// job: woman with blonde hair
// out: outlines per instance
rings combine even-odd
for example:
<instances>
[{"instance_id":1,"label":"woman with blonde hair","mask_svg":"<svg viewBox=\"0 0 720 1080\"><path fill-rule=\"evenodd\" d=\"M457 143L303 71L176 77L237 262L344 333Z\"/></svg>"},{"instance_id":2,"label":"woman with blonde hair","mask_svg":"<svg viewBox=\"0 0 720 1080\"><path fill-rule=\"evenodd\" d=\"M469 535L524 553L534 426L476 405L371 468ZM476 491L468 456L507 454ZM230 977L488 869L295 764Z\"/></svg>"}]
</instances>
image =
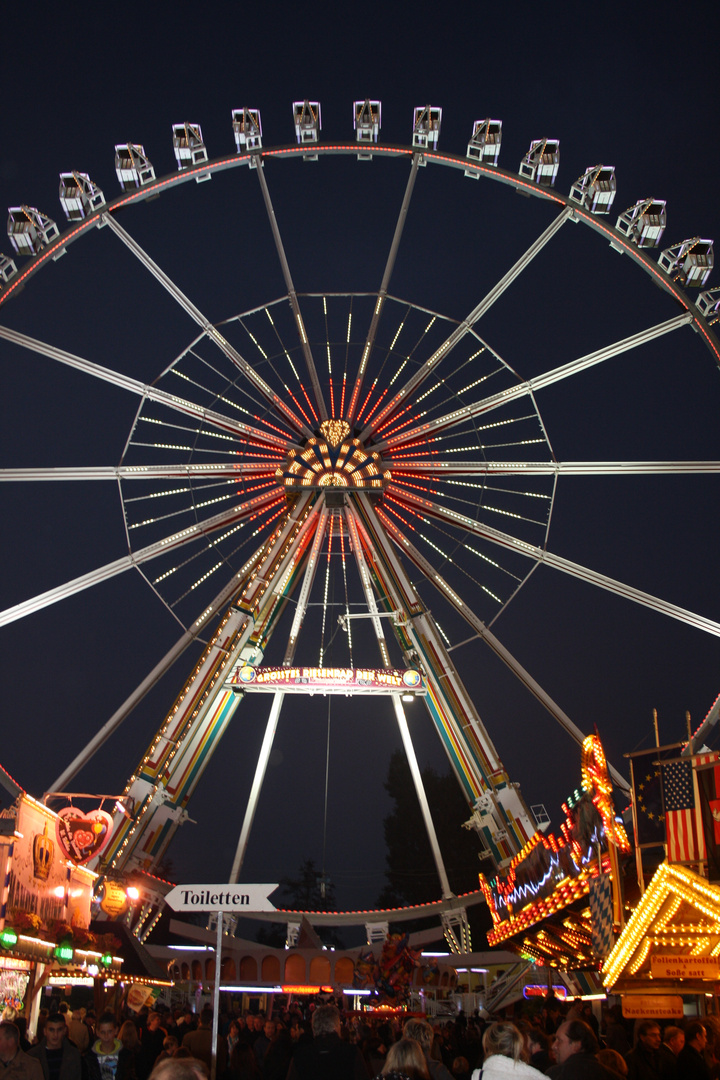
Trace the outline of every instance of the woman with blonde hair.
<instances>
[{"instance_id":1,"label":"woman with blonde hair","mask_svg":"<svg viewBox=\"0 0 720 1080\"><path fill-rule=\"evenodd\" d=\"M538 1080L545 1075L524 1061L524 1039L517 1027L513 1023L497 1022L490 1025L486 1030L483 1037L484 1062L481 1068L474 1070L471 1080L523 1080Z\"/></svg>"},{"instance_id":2,"label":"woman with blonde hair","mask_svg":"<svg viewBox=\"0 0 720 1080\"><path fill-rule=\"evenodd\" d=\"M429 1080L429 1075L423 1051L420 1045L415 1039L403 1038L390 1047L382 1070L376 1080Z\"/></svg>"}]
</instances>

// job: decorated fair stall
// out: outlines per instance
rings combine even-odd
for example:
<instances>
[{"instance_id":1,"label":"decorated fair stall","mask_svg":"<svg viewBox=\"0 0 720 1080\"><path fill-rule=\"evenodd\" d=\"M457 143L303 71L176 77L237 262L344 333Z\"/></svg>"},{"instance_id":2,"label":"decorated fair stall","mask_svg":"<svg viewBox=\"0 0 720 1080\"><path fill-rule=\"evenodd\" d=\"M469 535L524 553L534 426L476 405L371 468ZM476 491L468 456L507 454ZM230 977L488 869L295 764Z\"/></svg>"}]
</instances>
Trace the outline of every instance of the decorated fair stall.
<instances>
[{"instance_id":1,"label":"decorated fair stall","mask_svg":"<svg viewBox=\"0 0 720 1080\"><path fill-rule=\"evenodd\" d=\"M39 1008L39 989L46 983L61 977L66 981L81 978L102 983L118 978L122 960L114 954L119 943L113 934L97 935L91 931L91 908L97 875L82 864L98 849L109 829L101 811L85 815L69 807L57 814L15 785L16 793L5 773L3 786L5 793L16 794L13 803L0 809L0 866L3 872L3 889L0 898L0 1001L28 1011Z\"/></svg>"},{"instance_id":2,"label":"decorated fair stall","mask_svg":"<svg viewBox=\"0 0 720 1080\"><path fill-rule=\"evenodd\" d=\"M682 997L692 995L715 999L717 1008L718 984L720 980L720 888L686 866L664 862L658 869L624 929L603 968L603 981L608 992L656 997L663 1015L683 1015Z\"/></svg>"}]
</instances>

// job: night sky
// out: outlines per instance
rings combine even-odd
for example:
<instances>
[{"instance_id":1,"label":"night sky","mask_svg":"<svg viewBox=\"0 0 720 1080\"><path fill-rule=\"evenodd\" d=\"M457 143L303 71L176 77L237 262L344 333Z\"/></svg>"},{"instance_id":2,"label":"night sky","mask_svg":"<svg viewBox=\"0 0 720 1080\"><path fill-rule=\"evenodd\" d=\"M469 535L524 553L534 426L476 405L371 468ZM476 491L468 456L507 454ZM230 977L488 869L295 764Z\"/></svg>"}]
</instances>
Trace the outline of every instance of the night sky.
<instances>
[{"instance_id":1,"label":"night sky","mask_svg":"<svg viewBox=\"0 0 720 1080\"><path fill-rule=\"evenodd\" d=\"M708 28L715 5L700 2L681 18L677 5L516 4L501 11L486 5L256 6L211 2L172 9L130 3L109 12L29 3L4 12L0 206L37 205L64 227L57 195L59 171L87 171L111 199L120 191L112 162L116 142L142 142L159 176L175 171L170 125L199 121L211 158L234 152L230 111L245 105L261 109L266 148L293 142L291 102L304 97L322 102L323 140L352 140L351 102L367 96L383 101L382 143L409 146L413 107L427 102L444 108L439 149L463 155L476 118L503 120L502 168L515 172L532 138L560 139L558 190L564 194L588 166L603 162L617 169L618 193L609 222L642 196L668 199L668 225L661 248L695 235L718 237L717 50ZM623 753L651 744L654 706L664 743L684 736L686 709L697 725L719 692L718 639L540 566L492 627L498 637L584 731L598 730L611 760L626 773ZM181 634L180 624L137 572L129 572L2 629L2 764L31 794L40 795ZM323 845L328 698L286 703L244 869L245 881L276 881L311 856L334 881L341 906L370 905L383 885L386 761L399 741L390 706L332 700L327 831ZM557 460L719 460L720 381L714 360L687 327L536 395L539 410ZM720 619L720 584L716 569L717 477L561 478L547 544L551 551L712 619ZM641 270L584 227L567 224L477 328L521 378L531 377L677 314L679 309ZM196 335L196 327L106 229L80 240L0 311L0 322L145 382L155 380ZM457 320L467 314L550 222L553 208L503 187L432 166L420 171L391 293ZM286 292L256 183L248 169L236 169L130 209L118 219L214 322L265 303ZM378 290L407 175L407 161L269 162L265 170L298 292ZM136 397L0 341L1 467L118 464L138 408ZM1 609L126 554L122 506L114 483L3 484ZM483 645L474 641L451 653L508 770L529 804L544 803L557 824L560 801L579 784L579 750ZM191 818L169 849L176 881L226 881L270 698L242 704L189 809ZM73 791L118 794L172 703L196 655L190 649L73 783ZM418 703L410 717L421 763L445 770L447 761ZM444 613L429 585L419 589L455 645L470 631ZM306 663L317 657L319 609L308 616ZM347 663L343 636L335 634L327 659ZM361 663L378 664L369 639Z\"/></svg>"}]
</instances>

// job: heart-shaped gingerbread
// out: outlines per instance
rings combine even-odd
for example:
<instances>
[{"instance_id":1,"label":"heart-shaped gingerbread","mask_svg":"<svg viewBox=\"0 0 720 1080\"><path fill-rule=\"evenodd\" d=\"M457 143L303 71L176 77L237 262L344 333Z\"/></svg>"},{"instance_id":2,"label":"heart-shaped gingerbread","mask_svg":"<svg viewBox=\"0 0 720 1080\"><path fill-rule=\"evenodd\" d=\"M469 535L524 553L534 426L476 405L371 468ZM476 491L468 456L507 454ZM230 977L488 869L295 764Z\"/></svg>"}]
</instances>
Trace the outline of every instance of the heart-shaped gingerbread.
<instances>
[{"instance_id":1,"label":"heart-shaped gingerbread","mask_svg":"<svg viewBox=\"0 0 720 1080\"><path fill-rule=\"evenodd\" d=\"M84 814L72 807L66 807L59 811L56 823L56 838L65 856L77 864L85 863L101 851L111 837L113 822L110 814L98 809Z\"/></svg>"}]
</instances>

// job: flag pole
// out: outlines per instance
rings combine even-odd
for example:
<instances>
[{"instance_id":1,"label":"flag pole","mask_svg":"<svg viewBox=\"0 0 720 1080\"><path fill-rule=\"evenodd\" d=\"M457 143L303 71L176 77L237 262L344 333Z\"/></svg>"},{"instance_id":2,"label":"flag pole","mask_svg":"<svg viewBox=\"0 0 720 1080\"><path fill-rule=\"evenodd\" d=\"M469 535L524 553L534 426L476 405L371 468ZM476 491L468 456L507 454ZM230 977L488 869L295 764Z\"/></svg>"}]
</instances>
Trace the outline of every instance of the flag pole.
<instances>
[{"instance_id":1,"label":"flag pole","mask_svg":"<svg viewBox=\"0 0 720 1080\"><path fill-rule=\"evenodd\" d=\"M640 895L642 897L644 890L644 881L642 865L642 856L639 841L636 800L636 790L634 776L634 770L633 759L630 757L630 780L632 796L631 805L634 837L635 841L635 855L636 871Z\"/></svg>"}]
</instances>

